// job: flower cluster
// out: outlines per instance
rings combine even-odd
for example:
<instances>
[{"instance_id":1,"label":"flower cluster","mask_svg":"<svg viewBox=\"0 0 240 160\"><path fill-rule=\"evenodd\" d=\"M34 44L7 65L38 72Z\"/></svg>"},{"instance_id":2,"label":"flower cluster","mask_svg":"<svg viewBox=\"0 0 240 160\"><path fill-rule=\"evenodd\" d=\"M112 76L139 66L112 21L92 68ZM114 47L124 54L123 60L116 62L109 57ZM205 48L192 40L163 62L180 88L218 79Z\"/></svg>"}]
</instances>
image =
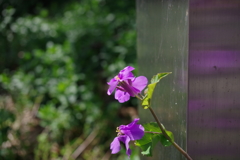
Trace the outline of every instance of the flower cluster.
<instances>
[{"instance_id":1,"label":"flower cluster","mask_svg":"<svg viewBox=\"0 0 240 160\"><path fill-rule=\"evenodd\" d=\"M115 137L110 146L111 153L114 154L118 153L121 149L121 142L125 145L126 150L126 154L127 154L129 158L131 154L131 150L129 146L129 141L137 141L134 143L142 149L142 154L148 156L152 156L152 151L156 143L159 141L161 142L163 146L168 146L172 145L185 156L189 160L193 160L180 146L175 143L174 138L172 132L166 130L157 117L155 113L151 107L149 102L152 98L153 92L157 83L164 77L172 72L157 73L159 74L152 76L151 83L145 91L145 96L141 95L141 91L147 86L148 82L147 78L143 76L135 77L132 72L135 69L129 65L122 70L112 79L108 83L109 87L107 93L110 96L116 88L115 96L115 100L116 99L121 103L128 101L131 97L129 96L136 97L142 101L142 105L145 109L149 109L154 118L157 121L149 123L143 125L137 124L140 119L138 118L134 119L134 121L127 125L121 125L118 127L116 132L118 132L117 137ZM143 134L145 133L151 133L149 134Z\"/></svg>"},{"instance_id":2,"label":"flower cluster","mask_svg":"<svg viewBox=\"0 0 240 160\"><path fill-rule=\"evenodd\" d=\"M134 121L127 125L120 125L117 129L118 134L117 137L115 137L111 144L110 149L113 151L110 153L114 154L118 153L120 151L121 147L120 142L123 142L125 145L126 149L126 153L129 157L131 154L131 149L129 147L129 142L141 139L144 135L144 127L141 125L136 123L139 121L139 118L135 118Z\"/></svg>"},{"instance_id":3,"label":"flower cluster","mask_svg":"<svg viewBox=\"0 0 240 160\"><path fill-rule=\"evenodd\" d=\"M114 90L116 89L115 95L115 99L116 99L121 103L128 101L130 98L130 96L134 97L139 95L143 89L147 86L148 81L146 77L143 76L135 77L132 72L135 69L129 65L122 70L120 71L118 75L117 75L108 82L109 87L107 93L109 95L111 95ZM116 154L120 151L121 147L120 142L124 143L126 148L126 153L129 157L131 154L131 150L129 147L129 142L141 139L144 135L144 128L142 125L138 124L139 118L135 118L134 121L127 125L120 125L117 129L118 134L116 138L112 141L110 148L112 154Z\"/></svg>"},{"instance_id":4,"label":"flower cluster","mask_svg":"<svg viewBox=\"0 0 240 160\"><path fill-rule=\"evenodd\" d=\"M135 77L131 71L135 69L134 68L130 66L128 66L121 70L118 75L113 78L108 82L109 88L107 92L108 95L111 95L114 90L116 89L115 95L115 99L116 99L121 103L128 101L130 98L130 96L134 97L138 95L147 85L148 81L146 77L143 76Z\"/></svg>"}]
</instances>

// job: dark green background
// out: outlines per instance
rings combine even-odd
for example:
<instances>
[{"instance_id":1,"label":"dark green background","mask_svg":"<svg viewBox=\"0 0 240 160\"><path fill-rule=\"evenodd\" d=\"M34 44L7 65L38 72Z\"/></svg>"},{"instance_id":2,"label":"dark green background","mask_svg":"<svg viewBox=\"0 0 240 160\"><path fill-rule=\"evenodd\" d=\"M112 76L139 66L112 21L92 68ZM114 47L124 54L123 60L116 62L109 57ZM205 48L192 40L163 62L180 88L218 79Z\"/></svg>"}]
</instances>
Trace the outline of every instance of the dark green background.
<instances>
[{"instance_id":1,"label":"dark green background","mask_svg":"<svg viewBox=\"0 0 240 160\"><path fill-rule=\"evenodd\" d=\"M16 159L32 160L65 158L69 159L74 152L86 139L93 131L97 134L76 159L101 159L105 157L110 157L109 145L116 135L115 129L118 125L128 123L132 115L128 112L132 110L135 115L137 103L133 100L124 104L120 104L115 100L113 95L109 96L106 93L108 87L106 82L127 65L135 66L136 58L135 1L129 0L118 1L106 0L71 0L67 1L61 0L42 1L34 0L29 1L21 0L2 0L0 3L1 13L0 36L0 115L1 128L0 137L0 158L9 160ZM120 154L112 156L111 159L122 159L126 158L124 149Z\"/></svg>"}]
</instances>

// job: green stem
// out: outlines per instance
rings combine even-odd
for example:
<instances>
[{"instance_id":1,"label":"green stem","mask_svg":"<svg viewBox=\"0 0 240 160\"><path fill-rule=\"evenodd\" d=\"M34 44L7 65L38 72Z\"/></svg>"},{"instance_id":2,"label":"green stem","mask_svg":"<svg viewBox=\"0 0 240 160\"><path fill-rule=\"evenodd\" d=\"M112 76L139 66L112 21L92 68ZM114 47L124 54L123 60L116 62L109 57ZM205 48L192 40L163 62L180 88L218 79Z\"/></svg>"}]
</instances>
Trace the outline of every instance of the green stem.
<instances>
[{"instance_id":1,"label":"green stem","mask_svg":"<svg viewBox=\"0 0 240 160\"><path fill-rule=\"evenodd\" d=\"M192 160L192 159L188 154L188 153L184 151L181 147L168 136L160 122L156 115L151 107L149 107L149 111L150 110L158 125L161 130L163 135L172 143L175 148L185 156L188 160Z\"/></svg>"},{"instance_id":2,"label":"green stem","mask_svg":"<svg viewBox=\"0 0 240 160\"><path fill-rule=\"evenodd\" d=\"M163 133L157 132L145 131L143 132L148 133L158 134L162 134Z\"/></svg>"},{"instance_id":3,"label":"green stem","mask_svg":"<svg viewBox=\"0 0 240 160\"><path fill-rule=\"evenodd\" d=\"M139 99L141 102L143 99L137 95L134 96Z\"/></svg>"}]
</instances>

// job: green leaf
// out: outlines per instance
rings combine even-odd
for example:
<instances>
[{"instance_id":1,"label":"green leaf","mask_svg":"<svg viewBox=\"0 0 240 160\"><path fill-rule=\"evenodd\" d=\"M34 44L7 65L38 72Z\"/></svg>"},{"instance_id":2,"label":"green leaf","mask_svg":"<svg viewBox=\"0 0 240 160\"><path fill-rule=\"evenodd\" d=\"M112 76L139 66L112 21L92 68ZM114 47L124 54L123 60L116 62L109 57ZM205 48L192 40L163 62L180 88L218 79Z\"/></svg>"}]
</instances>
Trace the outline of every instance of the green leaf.
<instances>
[{"instance_id":1,"label":"green leaf","mask_svg":"<svg viewBox=\"0 0 240 160\"><path fill-rule=\"evenodd\" d=\"M157 83L163 78L167 76L167 75L173 73L171 72L165 72L163 73L158 73L158 74L153 76L151 80L151 84L156 83Z\"/></svg>"},{"instance_id":2,"label":"green leaf","mask_svg":"<svg viewBox=\"0 0 240 160\"><path fill-rule=\"evenodd\" d=\"M156 137L159 135L155 135L155 137L153 133L145 133L144 137L142 139L135 141L135 145L140 147L142 151L141 153L145 156L152 156L152 150L153 148L159 140L158 140L159 138L156 139Z\"/></svg>"},{"instance_id":3,"label":"green leaf","mask_svg":"<svg viewBox=\"0 0 240 160\"><path fill-rule=\"evenodd\" d=\"M160 135L158 138L159 138L159 140L163 146L167 147L168 146L172 145L172 143L167 139L166 139L164 135ZM171 139L173 141L174 141L174 137L172 133L173 132L167 131L165 130L167 134Z\"/></svg>"},{"instance_id":4,"label":"green leaf","mask_svg":"<svg viewBox=\"0 0 240 160\"><path fill-rule=\"evenodd\" d=\"M157 132L161 133L161 131L157 123L155 122L151 122L149 123L143 124L143 126L146 132L147 131L153 132Z\"/></svg>"},{"instance_id":5,"label":"green leaf","mask_svg":"<svg viewBox=\"0 0 240 160\"><path fill-rule=\"evenodd\" d=\"M152 149L153 145L152 147L152 142L150 142L146 144L141 146L142 152L141 153L145 156L150 156L151 158L152 154Z\"/></svg>"},{"instance_id":6,"label":"green leaf","mask_svg":"<svg viewBox=\"0 0 240 160\"><path fill-rule=\"evenodd\" d=\"M161 79L165 77L169 74L171 74L171 72L167 72L163 73L158 73L156 76L155 74L151 80L151 84L149 84L147 88L144 92L146 92L145 95L144 99L143 97L142 105L144 108L145 109L149 108L150 107L150 103L154 90L156 85Z\"/></svg>"},{"instance_id":7,"label":"green leaf","mask_svg":"<svg viewBox=\"0 0 240 160\"><path fill-rule=\"evenodd\" d=\"M167 139L165 137L162 133L157 123L155 122L153 122L149 123L143 124L145 131L152 132L157 132L161 134L151 133L145 133L142 139L135 141L135 145L140 147L142 151L141 153L145 156L152 156L152 151L155 146L157 143L158 142L162 142L160 143L164 146L170 146L172 143ZM172 132L165 130L169 137L174 141L174 138ZM164 129L164 126L163 127Z\"/></svg>"}]
</instances>

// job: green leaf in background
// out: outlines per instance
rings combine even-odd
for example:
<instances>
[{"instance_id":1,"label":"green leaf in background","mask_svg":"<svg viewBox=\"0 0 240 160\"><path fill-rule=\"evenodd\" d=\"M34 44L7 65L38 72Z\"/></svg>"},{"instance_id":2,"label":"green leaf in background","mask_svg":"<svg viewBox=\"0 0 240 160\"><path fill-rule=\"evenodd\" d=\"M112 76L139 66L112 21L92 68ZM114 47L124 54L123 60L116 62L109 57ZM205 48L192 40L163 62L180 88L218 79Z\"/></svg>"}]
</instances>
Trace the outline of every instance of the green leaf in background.
<instances>
[{"instance_id":1,"label":"green leaf in background","mask_svg":"<svg viewBox=\"0 0 240 160\"><path fill-rule=\"evenodd\" d=\"M158 73L158 74L153 76L151 80L151 84L149 84L147 89L145 91L146 93L144 98L142 102L142 107L143 105L144 109L146 109L150 107L150 103L154 90L156 85L161 79L165 77L169 74L171 74L171 72L166 72L164 73Z\"/></svg>"},{"instance_id":2,"label":"green leaf in background","mask_svg":"<svg viewBox=\"0 0 240 160\"><path fill-rule=\"evenodd\" d=\"M135 23L136 15L135 1L115 1L113 4L111 0L57 0L45 1L33 0L26 4L24 0L12 1L0 1L0 6L3 5L1 12L0 37L0 144L0 159L22 159L29 160L65 159L76 159L70 156L92 131L96 122L101 126L100 136L94 138L94 144L83 150L77 159L101 159L109 148L107 141L112 141L113 137L111 126L120 126L120 120L124 121L129 118L125 116L117 117L118 110L121 105L115 100L107 97L105 85L108 80L127 65L136 66L136 27ZM114 155L110 159L119 160L129 159L124 150L119 154ZM9 133L18 141L17 146L8 139ZM137 100L132 98L126 105L137 106ZM42 131L48 135L41 141L37 141ZM4 148L1 144L6 141L8 145ZM138 155L134 156L134 148L132 148L132 159ZM42 101L35 100L42 96Z\"/></svg>"},{"instance_id":3,"label":"green leaf in background","mask_svg":"<svg viewBox=\"0 0 240 160\"><path fill-rule=\"evenodd\" d=\"M155 146L158 143L156 142L161 142L162 145L166 147L166 146L170 146L172 143L168 140L165 137L162 133L156 122L150 122L152 123L147 123L143 125L145 131L152 132L158 132L156 133L145 133L142 139L135 141L135 145L140 147L142 151L141 153L145 156L147 156L151 157L152 155L152 151ZM165 130L170 138L174 141L174 138L172 132Z\"/></svg>"}]
</instances>

